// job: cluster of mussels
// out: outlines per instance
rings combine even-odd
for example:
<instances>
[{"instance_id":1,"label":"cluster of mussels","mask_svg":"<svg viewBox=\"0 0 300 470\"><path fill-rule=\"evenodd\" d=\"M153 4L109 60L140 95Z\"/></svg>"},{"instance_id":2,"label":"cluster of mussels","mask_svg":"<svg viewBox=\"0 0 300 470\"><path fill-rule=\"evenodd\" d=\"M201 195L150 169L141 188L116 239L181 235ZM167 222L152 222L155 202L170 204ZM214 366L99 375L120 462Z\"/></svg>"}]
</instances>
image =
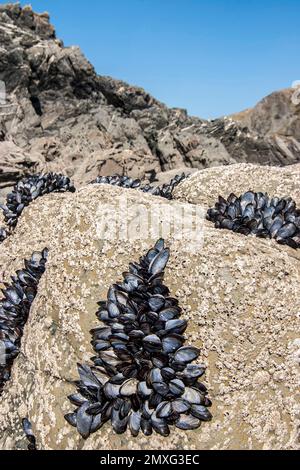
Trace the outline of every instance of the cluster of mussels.
<instances>
[{"instance_id":1,"label":"cluster of mussels","mask_svg":"<svg viewBox=\"0 0 300 470\"><path fill-rule=\"evenodd\" d=\"M32 426L30 422L27 418L25 418L22 420L22 424L23 430L28 441L28 450L34 451L32 450L37 450L36 445L36 439L33 433Z\"/></svg>"},{"instance_id":2,"label":"cluster of mussels","mask_svg":"<svg viewBox=\"0 0 300 470\"><path fill-rule=\"evenodd\" d=\"M204 367L191 364L199 355L199 351L194 347L184 346L185 338L183 334L187 326L186 320L180 318L181 310L176 299L170 297L168 288L163 284L164 270L169 258L169 249L165 248L162 239L137 263L131 263L129 271L123 274L123 282L112 286L108 291L107 301L99 302L99 310L96 317L105 324L92 330L92 344L97 356L92 358L95 366L78 365L80 380L76 381L77 393L70 395L69 399L77 408L75 412L65 415L65 419L85 438L100 429L103 424L110 420L114 431L119 434L124 432L128 427L133 436L137 436L140 430L148 437L154 431L164 436L170 435L169 425L174 425L183 430L197 429L203 421L209 421L212 417L208 409L211 405L205 386L197 380L206 372Z\"/></svg>"},{"instance_id":3,"label":"cluster of mussels","mask_svg":"<svg viewBox=\"0 0 300 470\"><path fill-rule=\"evenodd\" d=\"M147 185L141 188L142 191L157 196L163 197L167 199L171 200L173 196L173 192L176 187L177 186L184 180L188 177L185 173L180 174L182 175L176 175L172 180L171 178L170 182L161 186L155 187L156 186Z\"/></svg>"},{"instance_id":4,"label":"cluster of mussels","mask_svg":"<svg viewBox=\"0 0 300 470\"><path fill-rule=\"evenodd\" d=\"M177 175L167 184L160 186L155 187L150 185L142 186L141 180L132 178L127 176L113 175L115 176L100 176L91 183L93 184L108 184L126 188L139 189L145 193L149 193L153 195L163 197L170 200L172 197L175 187L185 179L188 177L183 172L181 175Z\"/></svg>"},{"instance_id":5,"label":"cluster of mussels","mask_svg":"<svg viewBox=\"0 0 300 470\"><path fill-rule=\"evenodd\" d=\"M28 318L31 305L37 293L38 284L45 269L47 258L48 250L45 249L41 252L34 252L29 260L25 260L25 268L16 272L16 276L11 277L12 281L11 285L5 283L5 289L2 290L4 297L0 302L0 346L5 349L1 353L4 354L4 362L2 357L0 363L0 394L3 387L10 377L10 373L13 362L19 353L19 349L24 327Z\"/></svg>"},{"instance_id":6,"label":"cluster of mussels","mask_svg":"<svg viewBox=\"0 0 300 470\"><path fill-rule=\"evenodd\" d=\"M126 188L131 188L133 189L140 188L141 184L141 180L139 179L134 179L128 176L112 175L114 176L100 176L91 182L91 184L107 184L121 187Z\"/></svg>"},{"instance_id":7,"label":"cluster of mussels","mask_svg":"<svg viewBox=\"0 0 300 470\"><path fill-rule=\"evenodd\" d=\"M65 191L75 192L75 188L68 177L60 174L50 173L30 176L19 181L15 186L12 192L8 194L6 201L6 205L0 205L3 211L5 220L7 227L0 227L0 243L4 241L15 227L20 216L24 208L30 204L34 200L40 196L53 192L67 192ZM182 181L188 177L184 174L178 175L168 183L160 187L156 187L149 185L143 186L140 180L125 176L101 176L92 182L92 184L108 184L128 188L139 189L144 192L163 197L168 199L172 199L172 195L175 187Z\"/></svg>"},{"instance_id":8,"label":"cluster of mussels","mask_svg":"<svg viewBox=\"0 0 300 470\"><path fill-rule=\"evenodd\" d=\"M39 197L52 192L63 192L70 191L74 193L75 189L69 178L60 174L49 173L42 175L33 175L19 181L14 187L13 191L7 195L6 201L6 205L1 205L8 228L9 229L15 228L19 217L25 207L29 205L32 201ZM0 228L0 242L7 238L8 232L5 228Z\"/></svg>"},{"instance_id":9,"label":"cluster of mussels","mask_svg":"<svg viewBox=\"0 0 300 470\"><path fill-rule=\"evenodd\" d=\"M216 228L227 229L246 235L253 234L262 238L274 238L278 243L288 245L293 248L300 248L300 212L292 198L280 198L276 197L270 198L266 193L248 191L239 197L231 193L227 200L220 196L214 208L209 209L207 213L207 219L214 222Z\"/></svg>"}]
</instances>

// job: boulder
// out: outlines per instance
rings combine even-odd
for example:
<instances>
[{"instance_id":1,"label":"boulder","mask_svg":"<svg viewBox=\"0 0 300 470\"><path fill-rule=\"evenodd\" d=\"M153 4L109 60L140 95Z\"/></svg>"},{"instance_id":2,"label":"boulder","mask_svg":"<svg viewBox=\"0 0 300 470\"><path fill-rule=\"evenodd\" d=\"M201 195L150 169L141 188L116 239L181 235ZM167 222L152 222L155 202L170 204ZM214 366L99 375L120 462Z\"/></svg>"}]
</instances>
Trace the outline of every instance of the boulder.
<instances>
[{"instance_id":1,"label":"boulder","mask_svg":"<svg viewBox=\"0 0 300 470\"><path fill-rule=\"evenodd\" d=\"M0 245L1 274L3 283L22 265L22 260L34 251L49 247L49 260L26 326L20 353L14 364L11 381L7 384L0 402L0 449L24 449L27 444L21 426L21 419L27 417L31 421L39 449L162 449L300 449L299 431L300 421L299 389L300 373L299 295L300 253L288 247L278 245L274 241L247 237L224 230L216 230L209 221L204 221L204 241L191 247L188 231L182 240L174 229L164 235L172 254L166 270L165 283L179 300L188 323L187 341L201 349L199 361L208 367L203 382L207 385L212 403L213 420L194 431L186 432L173 428L168 438L154 435L150 438L140 435L134 439L128 432L122 435L114 434L109 423L85 441L64 419L64 414L73 409L66 397L75 390L71 382L78 378L76 362L88 363L92 353L89 330L99 324L95 316L98 300L105 300L109 286L119 280L131 261L135 260L150 247L157 235L150 231L141 238L120 239L116 237L112 216L121 205L121 223L128 222L134 233L140 214L149 209L156 214L163 209L197 209L194 203L209 206L218 192L249 189L249 182L262 189L274 190L283 191L282 180L290 183L285 189L300 201L296 186L292 186L292 178L299 178L299 167L290 168L290 179L286 169L277 169L277 174L251 166L253 176L240 168L233 179L225 184L225 175L218 179L214 169L199 172L180 185L176 193L181 200L168 201L137 191L102 185L85 186L75 193L53 194L42 197L25 209L13 235ZM122 208L125 200L129 211ZM160 224L165 229L165 218Z\"/></svg>"},{"instance_id":2,"label":"boulder","mask_svg":"<svg viewBox=\"0 0 300 470\"><path fill-rule=\"evenodd\" d=\"M300 189L299 185L300 165L298 164L289 166L284 168L278 167L270 167L267 169L260 166L248 164L235 164L224 167L217 167L203 170L195 173L177 187L174 192L174 197L180 201L189 203L202 205L206 210L210 207L214 206L220 195L226 198L233 192L238 196L249 190L256 192L267 192L271 197L275 196L279 197L290 196L297 202L300 208Z\"/></svg>"}]
</instances>

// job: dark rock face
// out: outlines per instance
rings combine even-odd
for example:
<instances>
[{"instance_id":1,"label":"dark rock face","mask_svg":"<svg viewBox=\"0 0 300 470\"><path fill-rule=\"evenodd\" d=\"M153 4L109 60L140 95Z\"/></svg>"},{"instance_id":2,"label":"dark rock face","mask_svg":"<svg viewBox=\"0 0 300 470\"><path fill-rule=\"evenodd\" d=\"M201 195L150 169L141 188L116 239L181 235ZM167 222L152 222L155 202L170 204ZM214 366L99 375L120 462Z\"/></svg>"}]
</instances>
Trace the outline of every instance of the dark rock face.
<instances>
[{"instance_id":1,"label":"dark rock face","mask_svg":"<svg viewBox=\"0 0 300 470\"><path fill-rule=\"evenodd\" d=\"M107 77L99 76L77 47L65 48L60 40L56 39L55 32L46 13L39 15L33 12L30 7L21 8L18 4L0 6L0 80L6 84L6 102L0 102L0 189L11 185L21 176L35 172L62 172L73 178L76 184L90 181L98 176L118 173L153 180L158 173L179 168L201 168L238 162L248 162L264 164L290 164L300 160L299 125L295 124L298 110L287 104L279 109L280 119L286 123L275 131L279 133L274 135L259 121L272 122L276 106L262 106L263 114L256 108L249 122L244 116L207 121L188 116L185 110L168 108L141 89ZM7 150L7 144L14 147Z\"/></svg>"}]
</instances>

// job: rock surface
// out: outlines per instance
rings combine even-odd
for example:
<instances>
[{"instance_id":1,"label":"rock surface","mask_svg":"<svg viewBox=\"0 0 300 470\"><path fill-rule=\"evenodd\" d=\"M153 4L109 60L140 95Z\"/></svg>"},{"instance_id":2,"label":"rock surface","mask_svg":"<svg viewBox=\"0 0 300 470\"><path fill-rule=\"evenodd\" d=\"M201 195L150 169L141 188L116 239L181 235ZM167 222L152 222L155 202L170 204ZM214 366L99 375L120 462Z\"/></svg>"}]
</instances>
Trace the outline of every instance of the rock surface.
<instances>
[{"instance_id":1,"label":"rock surface","mask_svg":"<svg viewBox=\"0 0 300 470\"><path fill-rule=\"evenodd\" d=\"M290 103L291 91L272 95L250 112L231 117L210 121L188 116L184 109L170 109L152 97L145 91L109 77L99 76L77 47L64 47L62 41L57 39L47 13L35 14L29 6L22 8L17 4L0 5L0 80L6 84L6 103L0 102L0 142L15 144L13 151L0 150L0 188L6 187L28 171L60 171L75 179L76 184L88 182L100 174L125 173L135 177L146 177L152 180L157 173L183 167L199 169L219 165L243 162L286 165L300 161L299 134L299 107ZM18 155L18 169L11 171L15 166L15 155Z\"/></svg>"},{"instance_id":2,"label":"rock surface","mask_svg":"<svg viewBox=\"0 0 300 470\"><path fill-rule=\"evenodd\" d=\"M235 164L227 167L217 167L197 172L179 185L174 191L174 197L179 200L185 202L202 205L206 210L214 206L217 201L219 195L227 198L232 192L239 196L249 190L256 192L266 192L271 196L283 197L288 196L292 197L300 207L300 188L299 184L300 164L292 165L284 168L274 167L265 168L260 166L249 164Z\"/></svg>"},{"instance_id":3,"label":"rock surface","mask_svg":"<svg viewBox=\"0 0 300 470\"><path fill-rule=\"evenodd\" d=\"M35 171L38 165L38 160L34 160L30 155L23 152L20 148L10 141L0 142L0 198L3 198L4 196L15 183L17 181L21 178Z\"/></svg>"},{"instance_id":4,"label":"rock surface","mask_svg":"<svg viewBox=\"0 0 300 470\"><path fill-rule=\"evenodd\" d=\"M189 324L187 334L189 342L201 349L200 361L208 366L203 382L208 386L213 405L213 420L195 431L185 432L173 429L168 439L157 436L132 438L129 433L117 437L108 424L85 441L64 420L63 415L71 409L66 396L74 390L69 381L77 379L76 363L89 360L92 353L89 330L99 323L95 316L98 301L105 298L110 285L120 278L131 260L137 259L153 242L149 239L121 241L107 238L113 227L108 218L105 231L106 239L101 238L97 226L106 216L107 205L119 204L127 197L129 214L123 213L123 222L137 220L135 205L142 203L145 208L157 210L163 206L177 208L184 203L176 200L171 202L136 191L101 185L84 187L74 194L52 194L39 199L25 209L14 234L0 246L2 281L6 281L30 254L47 246L50 250L48 263L25 330L21 352L14 365L11 382L7 385L0 402L0 449L24 448L27 444L20 425L22 418L28 417L32 423L38 447L44 449L300 449L300 336L299 331L300 315L299 283L300 277L300 253L273 241L247 237L224 230L216 230L209 221L204 222L204 244L189 252L186 242L177 239L173 231L166 238L172 252L165 279L173 295L178 297ZM255 183L255 190L269 190L271 195L285 190L300 204L299 184L299 165L290 168L269 170L252 166L237 165L229 168L211 169L198 172L178 187L177 195L180 200L210 205L218 192L245 191ZM290 185L283 188L284 180Z\"/></svg>"}]
</instances>

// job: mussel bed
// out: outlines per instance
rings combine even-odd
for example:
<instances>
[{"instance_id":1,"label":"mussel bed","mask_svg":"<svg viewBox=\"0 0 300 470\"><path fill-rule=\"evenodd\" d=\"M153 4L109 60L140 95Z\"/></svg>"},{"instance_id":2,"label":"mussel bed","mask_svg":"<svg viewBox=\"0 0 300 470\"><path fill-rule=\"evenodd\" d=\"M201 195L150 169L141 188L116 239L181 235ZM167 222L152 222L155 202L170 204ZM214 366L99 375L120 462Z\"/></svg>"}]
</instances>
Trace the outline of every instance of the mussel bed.
<instances>
[{"instance_id":1,"label":"mussel bed","mask_svg":"<svg viewBox=\"0 0 300 470\"><path fill-rule=\"evenodd\" d=\"M62 192L69 191L74 192L75 188L72 184L69 178L60 174L49 173L47 174L40 174L34 175L21 179L14 187L12 192L7 195L6 201L6 205L1 205L6 223L9 228L13 228L16 226L18 219L25 207L29 205L34 200L41 196L54 192ZM7 234L6 229L0 229L0 240L6 238Z\"/></svg>"},{"instance_id":2,"label":"mussel bed","mask_svg":"<svg viewBox=\"0 0 300 470\"><path fill-rule=\"evenodd\" d=\"M300 248L300 210L296 208L296 204L291 197L280 198L276 197L271 198L265 193L249 191L238 197L234 193L230 194L227 200L220 196L214 208L209 209L207 213L207 219L215 223L216 228L232 230L235 232L247 235L252 234L262 238L272 238L281 244L287 245L295 249Z\"/></svg>"},{"instance_id":3,"label":"mussel bed","mask_svg":"<svg viewBox=\"0 0 300 470\"><path fill-rule=\"evenodd\" d=\"M17 182L12 191L7 196L5 205L0 205L4 215L6 227L0 227L0 243L4 241L12 232L16 226L19 218L26 206L39 197L54 192L75 192L75 188L68 177L60 174L49 173L47 174L38 174L23 178ZM112 175L114 176L100 176L94 180L91 184L108 184L125 188L139 189L144 192L169 199L172 199L174 188L187 177L184 173L175 177L167 184L156 187L149 185L142 186L141 180L132 178L128 176Z\"/></svg>"},{"instance_id":4,"label":"mussel bed","mask_svg":"<svg viewBox=\"0 0 300 470\"><path fill-rule=\"evenodd\" d=\"M92 180L92 184L108 184L125 188L138 189L143 192L162 197L171 200L173 196L173 192L177 185L188 177L185 173L180 174L182 175L177 175L167 183L160 186L153 186L149 184L142 186L142 183L140 179L134 179L128 176L115 175L111 176L100 176L93 181Z\"/></svg>"},{"instance_id":5,"label":"mussel bed","mask_svg":"<svg viewBox=\"0 0 300 470\"><path fill-rule=\"evenodd\" d=\"M31 306L33 301L36 296L39 282L44 272L49 250L45 249L41 252L34 252L29 260L25 260L25 268L17 271L15 276L11 277L12 281L11 285L5 283L5 289L2 290L4 297L0 302L0 341L2 350L0 360L0 395L5 384L10 378L11 369L14 361L18 355L20 350L21 339L24 327L27 321Z\"/></svg>"},{"instance_id":6,"label":"mussel bed","mask_svg":"<svg viewBox=\"0 0 300 470\"><path fill-rule=\"evenodd\" d=\"M187 327L187 321L180 318L181 309L176 299L171 297L169 290L163 283L164 270L169 258L169 250L161 239L138 262L131 263L128 272L123 273L123 282L111 286L108 292L107 301L99 302L98 319L103 323L91 331L93 348L96 354L92 359L94 365L84 365L78 364L79 380L75 382L78 391L68 397L72 404L76 406L76 410L65 415L65 419L85 438L102 427L104 423L110 420L113 430L119 434L125 432L128 427L133 436L137 436L140 430L148 437L154 431L163 436L168 436L170 432L169 426L174 425L183 430L197 429L203 421L210 421L212 416L209 410L211 403L207 395L207 389L199 380L206 370L203 366L191 364L199 355L199 351L196 347L184 346L185 340L183 334Z\"/></svg>"}]
</instances>

